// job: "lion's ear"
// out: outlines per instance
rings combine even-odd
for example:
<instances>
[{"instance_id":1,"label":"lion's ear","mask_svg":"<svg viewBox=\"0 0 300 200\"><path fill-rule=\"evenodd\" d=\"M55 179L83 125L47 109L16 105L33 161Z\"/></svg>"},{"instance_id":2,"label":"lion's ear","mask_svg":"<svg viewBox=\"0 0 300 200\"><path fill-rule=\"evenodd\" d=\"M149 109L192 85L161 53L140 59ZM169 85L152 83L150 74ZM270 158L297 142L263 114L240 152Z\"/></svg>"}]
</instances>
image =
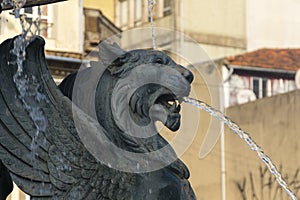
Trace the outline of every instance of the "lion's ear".
<instances>
[{"instance_id":1,"label":"lion's ear","mask_svg":"<svg viewBox=\"0 0 300 200\"><path fill-rule=\"evenodd\" d=\"M122 76L125 72L131 69L133 65L129 66L125 64L128 63L131 56L131 53L129 52L126 53L120 56L111 63L107 68L107 69L111 74L112 75Z\"/></svg>"},{"instance_id":2,"label":"lion's ear","mask_svg":"<svg viewBox=\"0 0 300 200\"><path fill-rule=\"evenodd\" d=\"M121 49L119 45L117 43L109 44L107 42L103 41L104 42L100 42L99 47L99 53L100 61L102 61L105 66L108 66L119 57L122 55L123 55L127 52L125 50Z\"/></svg>"}]
</instances>

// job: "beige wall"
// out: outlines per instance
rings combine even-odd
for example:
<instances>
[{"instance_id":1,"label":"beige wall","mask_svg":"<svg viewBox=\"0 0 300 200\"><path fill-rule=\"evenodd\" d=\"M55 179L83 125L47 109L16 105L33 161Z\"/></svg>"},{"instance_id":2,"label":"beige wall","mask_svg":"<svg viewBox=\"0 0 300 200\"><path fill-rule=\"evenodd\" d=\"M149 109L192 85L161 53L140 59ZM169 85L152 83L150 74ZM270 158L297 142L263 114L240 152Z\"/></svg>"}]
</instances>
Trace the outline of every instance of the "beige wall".
<instances>
[{"instance_id":1,"label":"beige wall","mask_svg":"<svg viewBox=\"0 0 300 200\"><path fill-rule=\"evenodd\" d=\"M299 148L300 144L299 135L300 125L299 121L300 113L300 90L293 92L259 100L254 102L229 108L226 113L245 130L250 133L251 137L259 144L267 155L273 160L277 167L282 166L282 170L284 177L288 177L288 182L296 181L290 187L296 191L294 187L299 187L300 176L296 173L300 166L300 152ZM257 157L255 152L251 152L244 142L237 136L232 133L227 129L226 132L226 166L227 184L228 188L227 193L227 199L242 199L242 193L249 200L254 193L260 199L289 199L284 193L282 189L277 190L278 185L275 183L273 177L268 186L270 176L269 172L264 172L265 167ZM244 193L240 192L238 188L238 184L245 189ZM251 176L254 183L253 188L251 185ZM298 199L300 196L300 192L298 192ZM245 186L242 185L245 180ZM277 197L273 198L277 193ZM263 169L261 172L260 167Z\"/></svg>"},{"instance_id":2,"label":"beige wall","mask_svg":"<svg viewBox=\"0 0 300 200\"><path fill-rule=\"evenodd\" d=\"M223 58L229 56L241 54L246 52L246 50L244 49L232 47L226 47L203 44L201 44L203 48L207 53L211 59L218 59Z\"/></svg>"},{"instance_id":3,"label":"beige wall","mask_svg":"<svg viewBox=\"0 0 300 200\"><path fill-rule=\"evenodd\" d=\"M211 58L218 58L244 52L246 48L246 10L245 0L220 1L216 0L209 1L197 0L190 0L188 1L183 1L183 16L177 18L177 27L184 26L184 31L186 35L188 35L203 45L203 47ZM180 13L180 5L177 5L177 12ZM182 20L183 24L180 24Z\"/></svg>"},{"instance_id":4,"label":"beige wall","mask_svg":"<svg viewBox=\"0 0 300 200\"><path fill-rule=\"evenodd\" d=\"M114 4L114 0L84 0L84 7L88 8L92 8L101 10L106 17L111 21L114 22L115 18Z\"/></svg>"},{"instance_id":5,"label":"beige wall","mask_svg":"<svg viewBox=\"0 0 300 200\"><path fill-rule=\"evenodd\" d=\"M225 1L213 0L209 1L199 0L190 0L188 1L183 1L184 16L183 16L185 31L193 31L223 36L227 36L239 38L246 38L245 15L245 1L237 0Z\"/></svg>"},{"instance_id":6,"label":"beige wall","mask_svg":"<svg viewBox=\"0 0 300 200\"><path fill-rule=\"evenodd\" d=\"M46 48L50 50L66 51L77 52L82 52L83 32L83 18L80 7L80 0L70 0L72 1L67 1L56 4L53 4L53 37L48 39L46 42Z\"/></svg>"},{"instance_id":7,"label":"beige wall","mask_svg":"<svg viewBox=\"0 0 300 200\"><path fill-rule=\"evenodd\" d=\"M299 49L300 43L299 39L300 31L300 26L299 28L300 19L299 10L300 6L300 2L295 0L266 0L262 1L258 0L247 0L247 23L248 45L248 50L252 50L264 47L282 47L298 47Z\"/></svg>"},{"instance_id":8,"label":"beige wall","mask_svg":"<svg viewBox=\"0 0 300 200\"><path fill-rule=\"evenodd\" d=\"M4 11L1 13L1 17L0 24L1 22L0 29L0 42L2 42L7 39L12 37L16 36L16 35L21 33L21 26L20 26L18 21L13 16L8 13L11 11Z\"/></svg>"}]
</instances>

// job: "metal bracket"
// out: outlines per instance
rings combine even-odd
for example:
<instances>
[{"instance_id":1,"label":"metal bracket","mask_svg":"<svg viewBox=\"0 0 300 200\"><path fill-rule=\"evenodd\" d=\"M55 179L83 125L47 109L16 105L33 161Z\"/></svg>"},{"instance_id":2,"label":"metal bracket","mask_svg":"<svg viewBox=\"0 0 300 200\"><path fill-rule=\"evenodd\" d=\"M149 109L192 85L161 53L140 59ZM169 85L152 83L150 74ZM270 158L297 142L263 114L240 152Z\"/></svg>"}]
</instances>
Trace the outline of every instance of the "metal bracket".
<instances>
[{"instance_id":1,"label":"metal bracket","mask_svg":"<svg viewBox=\"0 0 300 200\"><path fill-rule=\"evenodd\" d=\"M54 3L63 1L67 1L65 0L27 0L25 5L23 6L26 7L30 7L42 5ZM2 9L0 10L8 10L13 9L13 7L9 5L4 5ZM4 0L0 0L0 5L3 1Z\"/></svg>"}]
</instances>

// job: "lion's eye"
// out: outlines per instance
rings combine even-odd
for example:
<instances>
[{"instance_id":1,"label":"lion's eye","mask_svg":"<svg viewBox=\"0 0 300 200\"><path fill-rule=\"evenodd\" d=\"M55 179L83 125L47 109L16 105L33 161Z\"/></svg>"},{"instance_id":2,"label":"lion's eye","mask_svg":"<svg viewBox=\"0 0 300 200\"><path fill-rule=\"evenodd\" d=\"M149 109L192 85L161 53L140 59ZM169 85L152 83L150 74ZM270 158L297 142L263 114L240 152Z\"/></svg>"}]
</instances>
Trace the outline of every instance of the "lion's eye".
<instances>
[{"instance_id":1,"label":"lion's eye","mask_svg":"<svg viewBox=\"0 0 300 200\"><path fill-rule=\"evenodd\" d=\"M160 64L164 64L163 60L161 58L157 58L155 62L156 63Z\"/></svg>"},{"instance_id":2,"label":"lion's eye","mask_svg":"<svg viewBox=\"0 0 300 200\"><path fill-rule=\"evenodd\" d=\"M171 61L170 59L167 59L165 64L168 65L170 65Z\"/></svg>"}]
</instances>

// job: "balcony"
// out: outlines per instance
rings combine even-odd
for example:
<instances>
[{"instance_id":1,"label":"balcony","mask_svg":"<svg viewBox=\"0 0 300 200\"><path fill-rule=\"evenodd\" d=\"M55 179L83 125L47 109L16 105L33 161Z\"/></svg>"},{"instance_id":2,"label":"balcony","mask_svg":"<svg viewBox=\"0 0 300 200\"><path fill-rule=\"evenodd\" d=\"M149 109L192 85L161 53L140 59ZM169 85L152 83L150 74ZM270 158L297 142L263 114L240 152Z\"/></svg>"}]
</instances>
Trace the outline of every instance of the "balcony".
<instances>
[{"instance_id":1,"label":"balcony","mask_svg":"<svg viewBox=\"0 0 300 200\"><path fill-rule=\"evenodd\" d=\"M103 15L101 11L96 9L92 9L84 8L85 23L84 40L84 52L87 54L91 52L92 50L96 50L95 48L99 43L100 41L105 39L109 37L120 33L122 29L120 29L111 22L107 17Z\"/></svg>"}]
</instances>

